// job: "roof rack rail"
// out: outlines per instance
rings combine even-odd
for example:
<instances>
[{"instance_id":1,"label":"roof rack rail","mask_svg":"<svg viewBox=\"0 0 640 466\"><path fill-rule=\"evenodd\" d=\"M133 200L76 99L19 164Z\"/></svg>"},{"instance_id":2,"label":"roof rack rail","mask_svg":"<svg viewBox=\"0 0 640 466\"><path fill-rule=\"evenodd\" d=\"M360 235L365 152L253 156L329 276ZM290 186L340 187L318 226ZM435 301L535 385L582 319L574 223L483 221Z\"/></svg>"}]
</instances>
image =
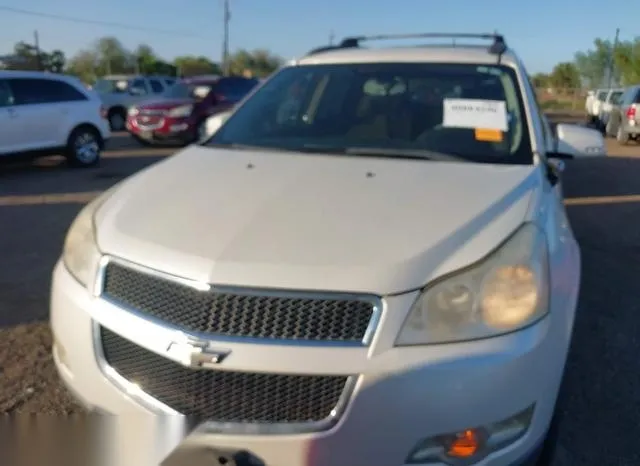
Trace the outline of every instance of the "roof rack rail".
<instances>
[{"instance_id":1,"label":"roof rack rail","mask_svg":"<svg viewBox=\"0 0 640 466\"><path fill-rule=\"evenodd\" d=\"M339 45L330 45L318 47L313 49L306 54L306 56L309 56L324 52L335 50L338 50L348 48L357 47L357 45L353 46L345 45L341 44Z\"/></svg>"},{"instance_id":2,"label":"roof rack rail","mask_svg":"<svg viewBox=\"0 0 640 466\"><path fill-rule=\"evenodd\" d=\"M426 38L429 39L478 39L491 40L492 44L489 48L489 52L493 54L500 55L505 52L507 48L505 39L503 35L495 33L421 33L417 34L404 34L386 35L358 36L348 37L342 40L338 48L346 48L359 47L362 42L382 40L420 39Z\"/></svg>"}]
</instances>

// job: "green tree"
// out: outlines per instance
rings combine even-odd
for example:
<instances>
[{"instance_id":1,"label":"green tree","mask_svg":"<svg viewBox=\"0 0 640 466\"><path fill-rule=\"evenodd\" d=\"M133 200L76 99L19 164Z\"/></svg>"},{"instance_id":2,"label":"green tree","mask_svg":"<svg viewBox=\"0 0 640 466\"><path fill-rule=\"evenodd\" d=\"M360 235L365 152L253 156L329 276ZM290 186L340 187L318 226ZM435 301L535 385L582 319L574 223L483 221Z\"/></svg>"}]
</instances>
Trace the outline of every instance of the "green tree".
<instances>
[{"instance_id":1,"label":"green tree","mask_svg":"<svg viewBox=\"0 0 640 466\"><path fill-rule=\"evenodd\" d=\"M99 39L95 44L94 49L98 57L98 64L97 68L99 75L112 74L127 74L136 71L133 65L132 55L122 44L116 37L109 36Z\"/></svg>"},{"instance_id":2,"label":"green tree","mask_svg":"<svg viewBox=\"0 0 640 466\"><path fill-rule=\"evenodd\" d=\"M98 69L100 62L98 54L93 50L82 50L69 60L66 71L70 74L74 75L86 83L94 83L99 76Z\"/></svg>"},{"instance_id":3,"label":"green tree","mask_svg":"<svg viewBox=\"0 0 640 466\"><path fill-rule=\"evenodd\" d=\"M147 74L153 74L154 72L155 65L158 59L152 48L148 45L144 44L140 44L134 52L133 57L135 64L140 73Z\"/></svg>"},{"instance_id":4,"label":"green tree","mask_svg":"<svg viewBox=\"0 0 640 466\"><path fill-rule=\"evenodd\" d=\"M279 57L270 53L269 51L262 49L255 50L251 52L241 48L229 57L229 69L232 75L244 75L249 73L254 76L259 77L265 77L272 73L282 65L283 60Z\"/></svg>"},{"instance_id":5,"label":"green tree","mask_svg":"<svg viewBox=\"0 0 640 466\"><path fill-rule=\"evenodd\" d=\"M620 79L620 84L625 85L635 84L640 82L640 37L636 37L634 40L621 42L616 48L614 52L614 60L615 68Z\"/></svg>"},{"instance_id":6,"label":"green tree","mask_svg":"<svg viewBox=\"0 0 640 466\"><path fill-rule=\"evenodd\" d=\"M49 53L42 50L38 51L35 46L24 41L20 41L14 45L14 53L10 60L8 60L8 69L25 70L39 70L60 73L64 71L66 60L65 54L59 50L55 50Z\"/></svg>"},{"instance_id":7,"label":"green tree","mask_svg":"<svg viewBox=\"0 0 640 466\"><path fill-rule=\"evenodd\" d=\"M549 85L552 87L562 89L576 89L581 87L581 83L580 74L576 65L570 62L564 62L556 65L551 73L549 77Z\"/></svg>"},{"instance_id":8,"label":"green tree","mask_svg":"<svg viewBox=\"0 0 640 466\"><path fill-rule=\"evenodd\" d=\"M549 75L545 73L537 73L531 77L532 84L533 84L536 89L543 89L548 87L549 85Z\"/></svg>"},{"instance_id":9,"label":"green tree","mask_svg":"<svg viewBox=\"0 0 640 466\"><path fill-rule=\"evenodd\" d=\"M601 87L607 84L608 76L608 69L613 48L611 41L598 38L594 40L593 48L586 51L576 53L574 61L580 76L586 85L592 88ZM619 82L621 77L619 72L616 68L612 76L612 82Z\"/></svg>"},{"instance_id":10,"label":"green tree","mask_svg":"<svg viewBox=\"0 0 640 466\"><path fill-rule=\"evenodd\" d=\"M210 75L208 74L218 75L222 74L220 66L203 56L181 56L175 58L173 64L176 67L179 74L185 77L201 75Z\"/></svg>"}]
</instances>

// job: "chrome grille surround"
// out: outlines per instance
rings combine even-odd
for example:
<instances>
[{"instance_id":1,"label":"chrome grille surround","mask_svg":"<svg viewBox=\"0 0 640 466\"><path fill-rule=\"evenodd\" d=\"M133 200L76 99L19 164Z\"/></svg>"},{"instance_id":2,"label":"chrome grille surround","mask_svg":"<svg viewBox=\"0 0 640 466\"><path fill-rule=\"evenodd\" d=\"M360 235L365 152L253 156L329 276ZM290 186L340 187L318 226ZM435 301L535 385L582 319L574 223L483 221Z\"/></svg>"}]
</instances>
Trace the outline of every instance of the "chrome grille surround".
<instances>
[{"instance_id":1,"label":"chrome grille surround","mask_svg":"<svg viewBox=\"0 0 640 466\"><path fill-rule=\"evenodd\" d=\"M370 344L380 321L384 302L379 296L353 295L342 293L323 293L280 290L269 292L278 296L304 296L322 299L328 296L334 298L338 296L364 300L372 303L373 311L363 339L358 343L348 342L310 341L294 340L274 340L259 338L237 337L224 337L188 332L134 309L125 307L103 295L106 268L109 263L115 263L149 274L198 290L211 290L209 284L179 277L142 266L123 259L105 255L101 259L93 289L94 296L125 312L135 315L155 326L180 333L198 340L209 341L214 337L215 342L229 341L237 343L289 345L294 352L296 346L337 347L361 348L365 351ZM197 423L197 432L210 433L250 435L285 435L326 431L336 425L347 408L360 378L357 374L333 374L345 378L344 388L335 406L324 419L307 422L266 423L244 422L220 422L213 419L207 419ZM105 378L119 390L144 408L159 415L186 415L159 400L119 372L107 362L103 346L100 322L93 320L93 344L96 361ZM291 374L305 376L304 372ZM190 422L188 412L185 419ZM251 292L266 290L248 290Z\"/></svg>"},{"instance_id":2,"label":"chrome grille surround","mask_svg":"<svg viewBox=\"0 0 640 466\"><path fill-rule=\"evenodd\" d=\"M234 287L219 287L203 282L182 278L142 266L120 259L104 255L101 261L94 291L95 295L121 308L166 327L175 329L205 340L214 338L219 341L231 341L243 343L274 344L355 347L369 346L379 323L382 310L382 300L379 296L342 293L303 292L299 291L242 288ZM353 338L348 339L312 338L288 338L256 336L230 332L207 331L194 325L182 325L178 319L169 319L163 318L168 311L152 313L128 304L104 292L107 281L107 270L110 265L114 265L145 277L161 280L163 284L168 283L183 292L188 292L200 298L203 293L210 293L214 296L230 296L240 303L250 301L255 309L257 299L268 299L270 303L280 303L284 300L290 308L292 303L302 302L307 304L317 302L321 305L328 303L332 306L337 302L352 306L370 306L370 312L366 323L361 319L357 321L359 335L357 341ZM211 321L211 302L205 302L208 308L199 310ZM264 321L254 322L251 328L264 327ZM235 318L233 315L225 320L229 329L232 325L231 321ZM312 318L303 323L318 324ZM331 321L331 327L336 328L335 322ZM286 325L281 322L282 332ZM192 314L192 308L186 311ZM335 312L329 316L334 318ZM352 320L349 324L355 325Z\"/></svg>"}]
</instances>

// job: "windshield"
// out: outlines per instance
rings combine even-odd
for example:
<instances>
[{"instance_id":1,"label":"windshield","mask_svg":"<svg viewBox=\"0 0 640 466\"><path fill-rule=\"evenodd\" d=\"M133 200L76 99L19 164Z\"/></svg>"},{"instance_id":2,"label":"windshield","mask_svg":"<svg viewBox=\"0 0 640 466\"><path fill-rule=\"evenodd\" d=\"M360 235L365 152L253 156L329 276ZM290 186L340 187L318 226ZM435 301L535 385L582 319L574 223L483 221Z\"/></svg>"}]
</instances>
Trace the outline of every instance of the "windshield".
<instances>
[{"instance_id":1,"label":"windshield","mask_svg":"<svg viewBox=\"0 0 640 466\"><path fill-rule=\"evenodd\" d=\"M113 93L124 92L128 89L129 84L128 80L124 79L100 79L96 81L94 86L94 90L98 92L105 93Z\"/></svg>"},{"instance_id":2,"label":"windshield","mask_svg":"<svg viewBox=\"0 0 640 466\"><path fill-rule=\"evenodd\" d=\"M511 68L499 65L485 66L467 64L397 63L376 64L342 64L295 66L284 68L269 80L233 114L206 144L288 150L368 155L367 149L377 156L418 156L422 152L447 154L471 161L505 163L532 163L532 154L525 115L515 73Z\"/></svg>"},{"instance_id":3,"label":"windshield","mask_svg":"<svg viewBox=\"0 0 640 466\"><path fill-rule=\"evenodd\" d=\"M212 85L210 84L192 83L178 82L166 90L165 96L169 98L184 99L204 99L209 93L211 91Z\"/></svg>"},{"instance_id":4,"label":"windshield","mask_svg":"<svg viewBox=\"0 0 640 466\"><path fill-rule=\"evenodd\" d=\"M616 92L612 92L609 98L609 101L614 104L618 104L623 93L622 91L614 91Z\"/></svg>"}]
</instances>

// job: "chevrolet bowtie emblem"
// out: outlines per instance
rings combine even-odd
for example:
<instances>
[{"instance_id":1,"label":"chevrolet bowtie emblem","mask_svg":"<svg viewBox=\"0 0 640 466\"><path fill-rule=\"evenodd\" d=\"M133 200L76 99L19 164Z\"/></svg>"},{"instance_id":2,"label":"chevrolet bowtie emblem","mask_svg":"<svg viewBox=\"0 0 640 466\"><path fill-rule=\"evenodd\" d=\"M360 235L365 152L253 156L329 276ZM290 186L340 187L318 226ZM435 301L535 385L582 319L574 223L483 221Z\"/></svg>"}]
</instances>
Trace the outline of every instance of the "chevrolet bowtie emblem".
<instances>
[{"instance_id":1,"label":"chevrolet bowtie emblem","mask_svg":"<svg viewBox=\"0 0 640 466\"><path fill-rule=\"evenodd\" d=\"M231 351L229 350L209 348L209 344L205 342L171 342L167 348L168 353L179 357L184 363L188 363L192 368L212 368L224 361Z\"/></svg>"}]
</instances>

